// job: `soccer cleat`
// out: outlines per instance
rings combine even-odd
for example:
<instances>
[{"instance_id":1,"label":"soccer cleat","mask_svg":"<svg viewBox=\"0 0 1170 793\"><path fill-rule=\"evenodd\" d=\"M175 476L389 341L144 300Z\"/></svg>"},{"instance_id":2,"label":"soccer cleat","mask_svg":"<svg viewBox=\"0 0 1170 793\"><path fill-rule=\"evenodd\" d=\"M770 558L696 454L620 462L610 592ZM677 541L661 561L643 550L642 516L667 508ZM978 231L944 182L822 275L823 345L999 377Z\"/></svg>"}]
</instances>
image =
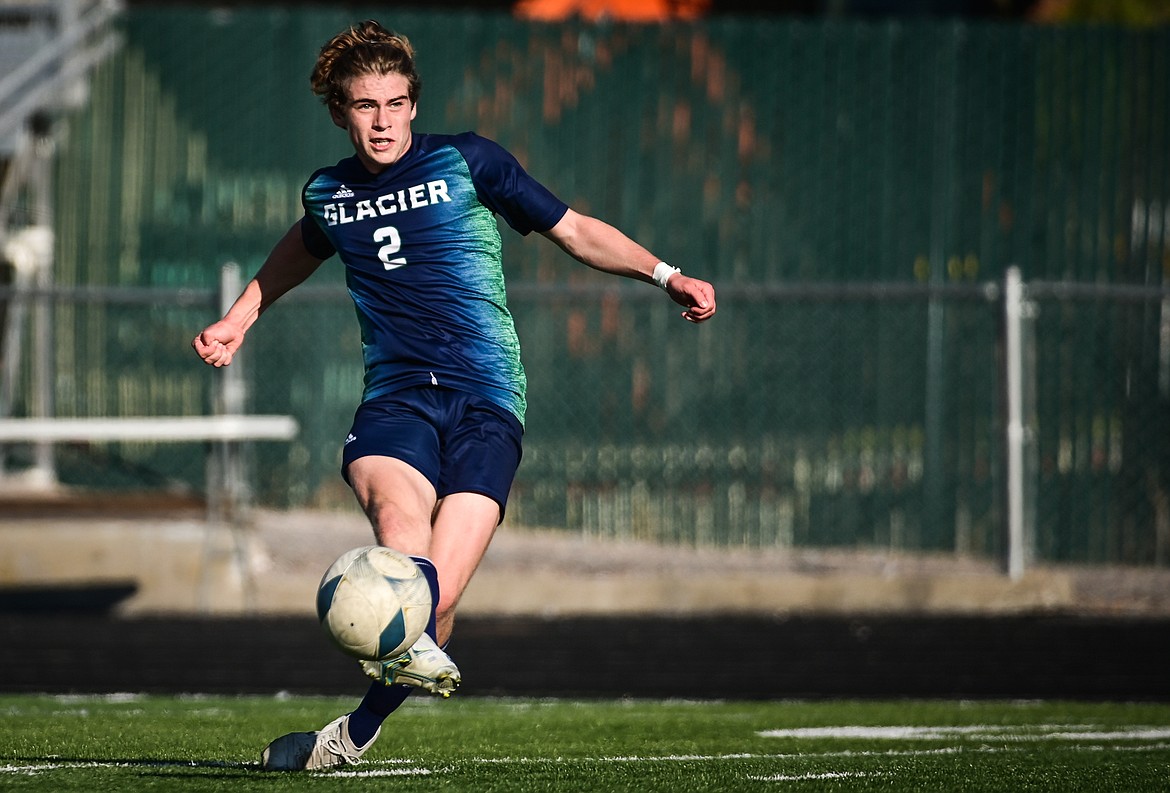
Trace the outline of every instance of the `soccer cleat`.
<instances>
[{"instance_id":1,"label":"soccer cleat","mask_svg":"<svg viewBox=\"0 0 1170 793\"><path fill-rule=\"evenodd\" d=\"M378 733L363 747L356 747L349 737L348 730L349 713L331 722L319 731L291 733L274 740L261 753L261 765L264 770L277 771L314 770L359 763L362 755L376 740Z\"/></svg>"},{"instance_id":2,"label":"soccer cleat","mask_svg":"<svg viewBox=\"0 0 1170 793\"><path fill-rule=\"evenodd\" d=\"M361 667L368 676L387 685L404 684L421 688L435 695L448 698L461 684L461 675L457 667L451 659L430 636L424 633L416 643L405 653L391 660L379 661L360 661Z\"/></svg>"}]
</instances>

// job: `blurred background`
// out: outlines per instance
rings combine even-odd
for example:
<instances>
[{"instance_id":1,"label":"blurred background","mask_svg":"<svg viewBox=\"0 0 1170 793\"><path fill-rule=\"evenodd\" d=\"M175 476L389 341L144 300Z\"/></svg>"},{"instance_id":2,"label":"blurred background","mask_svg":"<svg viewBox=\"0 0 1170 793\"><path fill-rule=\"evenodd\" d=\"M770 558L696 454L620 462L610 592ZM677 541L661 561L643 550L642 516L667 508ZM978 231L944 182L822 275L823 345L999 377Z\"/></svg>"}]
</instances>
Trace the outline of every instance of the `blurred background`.
<instances>
[{"instance_id":1,"label":"blurred background","mask_svg":"<svg viewBox=\"0 0 1170 793\"><path fill-rule=\"evenodd\" d=\"M717 284L720 316L701 328L684 324L659 291L588 272L545 241L503 231L510 306L519 328L530 385L525 451L496 556L472 605L493 613L519 607L514 568L548 585L526 608L550 610L571 566L635 576L674 565L646 610L780 610L901 608L1170 610L1170 7L1157 0L792 0L592 0L356 5L32 1L0 3L0 584L12 604L50 603L72 584L88 587L69 603L128 602L145 611L241 610L308 610L314 580L337 552L369 536L336 469L363 378L358 335L340 264L332 261L263 317L231 371L202 366L189 348L300 213L299 190L311 171L351 153L307 84L320 44L353 21L375 17L414 42L424 83L415 130L479 132L510 148L529 171L575 208L611 221L668 261ZM642 601L611 577L561 597L620 609ZM1090 603L1077 581L1108 571L1110 591ZM742 570L745 593L729 595L725 569ZM253 423L213 420L240 413L265 417Z\"/></svg>"}]
</instances>

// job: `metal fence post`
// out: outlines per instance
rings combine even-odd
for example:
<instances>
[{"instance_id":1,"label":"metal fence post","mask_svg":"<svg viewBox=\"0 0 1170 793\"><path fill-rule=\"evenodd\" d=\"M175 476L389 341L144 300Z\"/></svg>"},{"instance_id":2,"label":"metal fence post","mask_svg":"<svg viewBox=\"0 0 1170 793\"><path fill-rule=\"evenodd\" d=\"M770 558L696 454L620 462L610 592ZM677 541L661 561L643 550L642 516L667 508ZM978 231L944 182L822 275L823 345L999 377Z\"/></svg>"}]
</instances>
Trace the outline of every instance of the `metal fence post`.
<instances>
[{"instance_id":1,"label":"metal fence post","mask_svg":"<svg viewBox=\"0 0 1170 793\"><path fill-rule=\"evenodd\" d=\"M208 461L207 482L208 522L215 523L230 523L236 518L246 497L246 486L239 442L230 440L215 441ZM212 399L212 412L217 415L244 415L246 406L246 385L244 377L244 356L237 354L232 364L217 371L217 387ZM241 288L239 267L234 263L226 263L221 270L218 308L221 316L227 312Z\"/></svg>"},{"instance_id":2,"label":"metal fence post","mask_svg":"<svg viewBox=\"0 0 1170 793\"><path fill-rule=\"evenodd\" d=\"M245 514L251 496L244 457L244 442L237 440L213 441L209 450L206 481L207 499L207 538L204 555L204 578L200 596L202 607L207 608L209 595L207 589L212 558L215 554L215 533L225 527L230 535L232 564L240 580L245 610L250 609L253 601L252 583L247 556ZM213 397L213 414L243 416L246 411L247 394L243 357L237 352L231 365L219 369L218 388ZM227 262L221 269L219 289L219 316L225 315L241 290L240 268L235 262Z\"/></svg>"},{"instance_id":3,"label":"metal fence post","mask_svg":"<svg viewBox=\"0 0 1170 793\"><path fill-rule=\"evenodd\" d=\"M1034 413L1034 389L1029 387L1034 375L1034 354L1030 324L1035 311L1028 299L1019 268L1011 266L1005 274L1004 305L1004 357L1006 480L1006 533L1005 570L1013 581L1022 577L1033 554L1034 522L1030 505L1034 503L1035 496L1029 451L1033 442L1031 417Z\"/></svg>"}]
</instances>

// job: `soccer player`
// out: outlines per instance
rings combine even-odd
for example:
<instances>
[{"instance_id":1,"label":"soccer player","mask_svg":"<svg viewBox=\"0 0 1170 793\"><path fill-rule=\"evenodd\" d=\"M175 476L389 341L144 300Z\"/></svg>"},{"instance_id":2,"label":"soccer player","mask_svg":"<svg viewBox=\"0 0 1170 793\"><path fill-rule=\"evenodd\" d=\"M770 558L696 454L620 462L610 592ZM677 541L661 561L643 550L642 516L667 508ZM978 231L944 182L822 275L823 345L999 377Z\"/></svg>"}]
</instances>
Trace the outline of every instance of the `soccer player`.
<instances>
[{"instance_id":1,"label":"soccer player","mask_svg":"<svg viewBox=\"0 0 1170 793\"><path fill-rule=\"evenodd\" d=\"M522 235L537 231L591 268L656 284L684 309L682 316L695 324L710 319L717 309L712 284L681 274L609 224L572 210L532 177L498 144L470 133L452 135L413 133L421 84L409 40L367 20L334 36L321 50L311 77L312 90L325 102L334 123L349 135L355 154L313 174L302 190L303 216L284 235L226 314L195 336L193 348L208 365L228 366L251 325L282 295L299 284L336 253L343 265L360 326L365 369L364 391L343 448L342 473L372 525L377 542L414 557L433 588L435 612L426 634L402 658L361 664L374 681L356 709L316 731L289 734L273 741L261 754L264 768L278 770L317 769L356 762L374 741L385 718L417 688L446 697L460 684L460 672L443 649L451 634L456 607L502 519L510 487L520 461L526 384L515 327L506 305L497 215ZM295 344L314 345L310 327Z\"/></svg>"}]
</instances>

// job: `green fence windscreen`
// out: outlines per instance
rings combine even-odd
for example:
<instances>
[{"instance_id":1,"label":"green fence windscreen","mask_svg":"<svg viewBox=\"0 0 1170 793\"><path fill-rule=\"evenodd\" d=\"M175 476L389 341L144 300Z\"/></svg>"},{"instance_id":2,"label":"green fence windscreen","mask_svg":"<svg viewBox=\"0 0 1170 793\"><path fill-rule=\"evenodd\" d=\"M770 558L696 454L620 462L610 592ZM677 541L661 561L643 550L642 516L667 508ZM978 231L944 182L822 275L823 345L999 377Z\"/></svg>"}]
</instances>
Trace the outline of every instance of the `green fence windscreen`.
<instances>
[{"instance_id":1,"label":"green fence windscreen","mask_svg":"<svg viewBox=\"0 0 1170 793\"><path fill-rule=\"evenodd\" d=\"M735 19L655 26L524 23L503 15L271 8L200 10L133 8L123 17L126 45L94 78L89 109L72 117L58 168L58 283L210 289L227 260L251 273L298 213L298 191L311 170L348 154L348 142L307 88L319 45L344 25L370 15L408 34L417 47L424 86L415 129L450 132L473 129L502 143L560 197L622 228L667 260L717 283L721 315L700 329L687 326L656 290L595 275L542 240L504 232L509 284L531 386L526 454L508 515L513 522L683 542L849 545L998 552L1003 519L1000 317L992 288L1014 264L1028 280L1164 288L1170 253L1170 32L978 24ZM1043 558L1152 561L1170 539L1170 367L1166 301L1063 300L1058 296L1037 303L1038 552ZM362 378L355 323L340 291L341 267L332 262L256 326L247 349L252 411L296 414L304 430L295 444L257 448L258 496L271 505L333 503L346 498L335 467ZM186 345L215 309L62 306L58 307L58 410L63 416L206 412L217 373L200 366ZM136 467L198 480L170 449L124 448ZM905 285L931 290L890 298Z\"/></svg>"}]
</instances>

